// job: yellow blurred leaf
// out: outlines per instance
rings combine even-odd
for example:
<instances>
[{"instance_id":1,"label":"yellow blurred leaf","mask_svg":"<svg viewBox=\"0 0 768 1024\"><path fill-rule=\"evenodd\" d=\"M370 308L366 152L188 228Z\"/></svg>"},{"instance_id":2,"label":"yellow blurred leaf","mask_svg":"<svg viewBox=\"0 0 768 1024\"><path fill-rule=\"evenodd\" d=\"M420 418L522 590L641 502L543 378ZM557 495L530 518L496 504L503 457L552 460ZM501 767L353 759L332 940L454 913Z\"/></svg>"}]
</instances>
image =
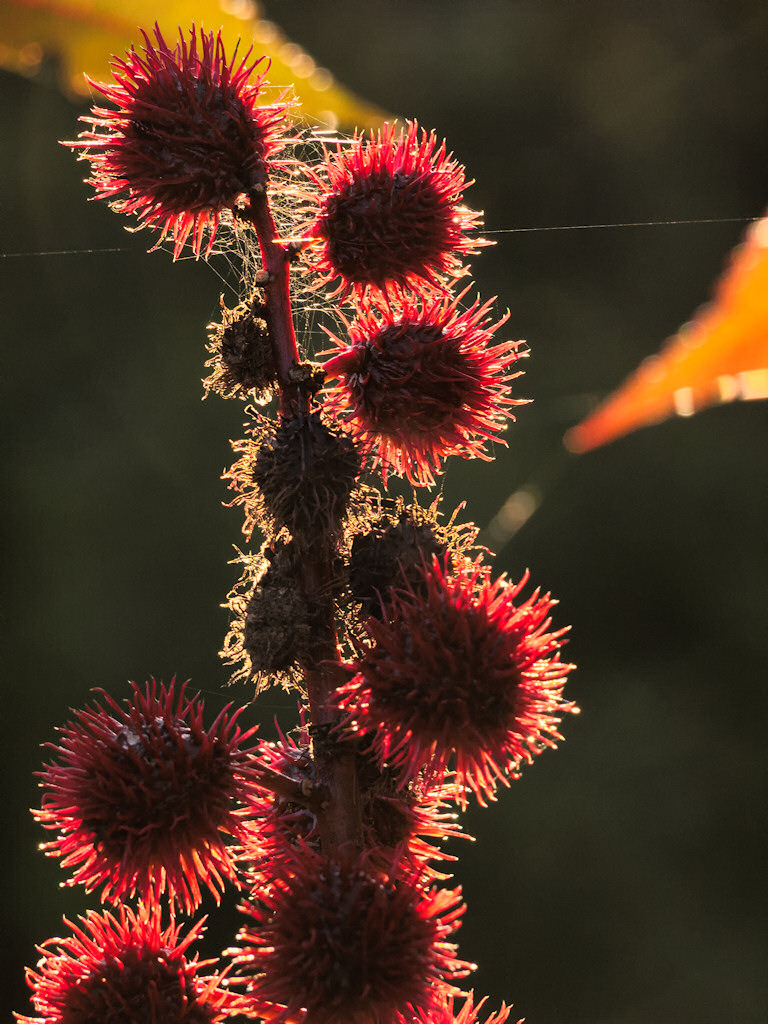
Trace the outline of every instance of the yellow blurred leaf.
<instances>
[{"instance_id":1,"label":"yellow blurred leaf","mask_svg":"<svg viewBox=\"0 0 768 1024\"><path fill-rule=\"evenodd\" d=\"M271 85L279 87L294 85L300 103L299 116L334 127L369 129L377 127L388 117L382 110L356 97L337 83L331 72L318 66L308 53L285 37L274 23L261 17L258 6L253 0L183 0L132 0L127 4L121 0L0 0L0 66L27 75L35 74L46 57L58 61L61 85L69 95L90 95L84 74L99 81L111 81L110 56L122 56L132 43L138 47L142 40L138 28L151 29L156 20L169 43L178 35L179 25L186 32L193 22L208 31L220 29L229 55L239 39L242 54L253 44L255 56L267 55L272 61L268 79Z\"/></svg>"},{"instance_id":2,"label":"yellow blurred leaf","mask_svg":"<svg viewBox=\"0 0 768 1024\"><path fill-rule=\"evenodd\" d=\"M645 360L630 377L589 416L565 435L564 444L575 453L588 451L641 427L660 421L674 414L689 415L715 403L768 397L768 220L767 216L752 225L744 240L732 253L730 263L716 285L713 301L702 309L671 339L660 353Z\"/></svg>"}]
</instances>

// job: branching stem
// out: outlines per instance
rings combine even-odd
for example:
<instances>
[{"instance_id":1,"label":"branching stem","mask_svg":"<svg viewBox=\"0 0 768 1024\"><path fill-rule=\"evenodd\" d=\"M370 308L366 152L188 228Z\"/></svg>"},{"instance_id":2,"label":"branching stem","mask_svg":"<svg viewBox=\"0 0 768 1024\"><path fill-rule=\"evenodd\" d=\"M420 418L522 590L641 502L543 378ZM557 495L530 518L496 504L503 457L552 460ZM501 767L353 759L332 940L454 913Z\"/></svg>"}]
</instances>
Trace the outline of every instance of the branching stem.
<instances>
[{"instance_id":1,"label":"branching stem","mask_svg":"<svg viewBox=\"0 0 768 1024\"><path fill-rule=\"evenodd\" d=\"M327 802L327 797L319 787L310 783L306 780L300 782L272 769L260 769L253 777L258 786L271 792L292 803L306 807L315 812L323 802Z\"/></svg>"},{"instance_id":2,"label":"branching stem","mask_svg":"<svg viewBox=\"0 0 768 1024\"><path fill-rule=\"evenodd\" d=\"M265 293L266 316L271 336L280 391L281 413L288 418L300 411L298 389L290 380L290 368L300 361L292 316L290 296L290 268L291 252L288 246L278 241L276 228L269 204L267 192L265 186L256 186L249 192L249 217L256 231L261 252L263 272L266 276Z\"/></svg>"},{"instance_id":3,"label":"branching stem","mask_svg":"<svg viewBox=\"0 0 768 1024\"><path fill-rule=\"evenodd\" d=\"M332 599L332 569L335 558L335 546L329 536L294 536L298 557L298 584L311 607L317 609L319 619L311 659L306 660L303 667L312 725L316 727L313 751L318 789L328 797L316 809L322 849L328 856L343 846L360 845L362 831L355 749L336 741L332 734L339 720L339 713L333 698L339 679L339 654ZM248 215L256 231L261 252L267 321L271 335L280 392L280 410L284 419L308 413L310 400L307 391L297 386L291 370L299 361L290 298L290 264L297 247L279 241L266 189L258 185L250 191Z\"/></svg>"}]
</instances>

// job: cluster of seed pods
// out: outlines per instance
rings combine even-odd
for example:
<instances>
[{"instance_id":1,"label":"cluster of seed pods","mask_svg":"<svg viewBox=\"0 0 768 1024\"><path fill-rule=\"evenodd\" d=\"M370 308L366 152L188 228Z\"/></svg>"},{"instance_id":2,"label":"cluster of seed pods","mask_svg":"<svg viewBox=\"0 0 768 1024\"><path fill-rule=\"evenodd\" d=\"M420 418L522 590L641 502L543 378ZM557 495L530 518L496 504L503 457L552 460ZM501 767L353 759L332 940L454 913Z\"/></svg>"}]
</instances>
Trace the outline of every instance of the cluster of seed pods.
<instances>
[{"instance_id":1,"label":"cluster of seed pods","mask_svg":"<svg viewBox=\"0 0 768 1024\"><path fill-rule=\"evenodd\" d=\"M53 836L44 849L104 905L40 947L41 960L28 972L34 1015L16 1014L22 1024L217 1022L236 1015L282 1024L474 1024L484 1003L458 985L474 966L459 958L454 937L464 910L460 887L451 884L444 841L462 834L456 814L474 800L484 805L544 748L556 746L562 714L577 710L562 694L571 665L561 659L565 628L551 628L551 595L492 573L474 526L422 499L450 456L486 458L523 399L512 394L524 345L496 337L507 320L473 293L465 261L482 247L480 215L463 205L468 179L444 143L412 122L318 148L315 163L297 155L309 148L283 95L265 102L266 60L227 57L220 36L192 29L170 45L156 28L114 65L113 84L91 83L109 105L94 108L73 148L89 163L96 195L171 241L175 257L189 247L204 258L228 230L246 241L259 259L243 269L242 302L209 328L206 391L244 402L250 420L226 477L244 516L244 531L254 547L228 600L231 622L221 655L246 696L277 684L296 690L300 724L269 741L240 726L232 703L206 726L202 700L174 681L136 686L122 704L103 692L65 726L40 777L43 797L35 816ZM219 898L226 885L241 890L242 929L217 962L190 953L203 925L194 919L206 891ZM326 351L310 359L297 343L296 281L334 316ZM405 478L412 498L386 494L392 477ZM275 199L283 192L294 206L276 222ZM510 1010L504 1005L486 1024L503 1024Z\"/></svg>"}]
</instances>

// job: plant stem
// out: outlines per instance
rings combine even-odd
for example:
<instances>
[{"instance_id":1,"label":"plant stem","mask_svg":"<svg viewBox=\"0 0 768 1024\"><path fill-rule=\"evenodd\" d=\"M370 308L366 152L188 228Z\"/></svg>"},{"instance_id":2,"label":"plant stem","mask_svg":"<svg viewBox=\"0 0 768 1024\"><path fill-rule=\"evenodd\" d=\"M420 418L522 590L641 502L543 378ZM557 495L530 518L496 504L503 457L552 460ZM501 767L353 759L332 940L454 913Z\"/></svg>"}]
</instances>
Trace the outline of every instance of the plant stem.
<instances>
[{"instance_id":1,"label":"plant stem","mask_svg":"<svg viewBox=\"0 0 768 1024\"><path fill-rule=\"evenodd\" d=\"M288 801L316 810L320 798L317 787L305 782L299 782L271 769L261 769L253 774L254 781L261 787Z\"/></svg>"},{"instance_id":2,"label":"plant stem","mask_svg":"<svg viewBox=\"0 0 768 1024\"><path fill-rule=\"evenodd\" d=\"M355 750L348 744L340 744L333 735L340 713L333 698L339 679L339 655L333 604L333 569L336 553L334 541L325 534L293 537L297 551L298 585L311 607L317 610L318 618L311 658L304 661L303 667L313 734L313 752L318 790L328 798L316 809L322 852L330 856L344 846L361 844L362 827ZM278 240L266 189L257 185L249 193L249 217L257 233L266 280L265 289L266 318L271 336L279 386L281 415L285 419L310 413L309 393L298 386L290 371L300 361L293 322L290 297L290 270L291 248Z\"/></svg>"},{"instance_id":3,"label":"plant stem","mask_svg":"<svg viewBox=\"0 0 768 1024\"><path fill-rule=\"evenodd\" d=\"M262 259L262 267L268 277L265 288L266 317L271 337L280 391L281 414L288 418L299 412L299 395L295 384L290 379L290 368L300 361L293 323L290 296L290 257L288 247L277 240L277 233L265 186L256 185L249 192L249 211L250 219L257 233Z\"/></svg>"},{"instance_id":4,"label":"plant stem","mask_svg":"<svg viewBox=\"0 0 768 1024\"><path fill-rule=\"evenodd\" d=\"M314 538L312 552L299 553L306 598L314 607L324 609L323 624L317 631L311 657L304 665L305 683L308 695L313 739L313 753L318 787L327 794L327 799L317 812L318 825L323 851L329 854L344 846L362 846L362 826L356 754L353 744L340 741L334 732L340 718L334 695L343 674L338 665L339 657L337 637L333 615L331 567L333 563L334 548L331 539Z\"/></svg>"}]
</instances>

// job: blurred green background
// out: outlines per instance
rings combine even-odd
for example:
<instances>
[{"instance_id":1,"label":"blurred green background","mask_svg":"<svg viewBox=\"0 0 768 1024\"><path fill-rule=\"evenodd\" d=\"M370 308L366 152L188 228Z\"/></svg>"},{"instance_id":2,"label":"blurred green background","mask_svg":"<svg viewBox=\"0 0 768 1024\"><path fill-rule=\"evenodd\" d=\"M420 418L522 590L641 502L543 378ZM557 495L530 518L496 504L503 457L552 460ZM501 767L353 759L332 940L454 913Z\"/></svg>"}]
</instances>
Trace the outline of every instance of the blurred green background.
<instances>
[{"instance_id":1,"label":"blurred green background","mask_svg":"<svg viewBox=\"0 0 768 1024\"><path fill-rule=\"evenodd\" d=\"M511 309L510 335L527 338L532 352L519 392L536 400L520 412L493 464L451 462L443 485L447 509L468 498L467 516L486 526L509 495L524 486L541 495L539 509L499 553L496 566L517 576L524 569L560 599L556 623L573 623L569 655L580 666L569 687L583 714L564 723L568 742L544 756L488 810L469 812L465 824L479 841L460 845L456 873L470 904L460 936L462 955L481 964L472 984L494 1009L505 999L531 1024L764 1024L766 1016L764 697L768 680L767 403L718 408L642 431L588 456L568 456L561 435L700 306L745 226L730 223L495 235L498 244L473 262L479 291ZM96 904L78 891L58 889L61 869L35 849L44 836L31 820L41 748L96 685L125 696L128 679L191 677L217 711L227 673L216 657L227 623L221 604L236 575L233 545L240 544L240 512L222 507L229 438L239 436L243 409L214 397L201 405L204 325L217 317L222 284L211 267L146 251L150 234L132 236L82 182L86 170L56 140L74 137L79 109L60 95L46 66L35 79L0 76L2 239L2 259L5 540L3 789L3 1008L27 1008L22 965L35 962L34 943L61 932L61 917ZM477 181L468 198L493 230L559 225L758 216L768 203L766 15L764 0L365 0L270 0L265 12L349 87L381 106L437 129ZM230 942L234 918L230 907L208 934L212 951ZM268 736L280 697L269 693L253 709Z\"/></svg>"}]
</instances>

